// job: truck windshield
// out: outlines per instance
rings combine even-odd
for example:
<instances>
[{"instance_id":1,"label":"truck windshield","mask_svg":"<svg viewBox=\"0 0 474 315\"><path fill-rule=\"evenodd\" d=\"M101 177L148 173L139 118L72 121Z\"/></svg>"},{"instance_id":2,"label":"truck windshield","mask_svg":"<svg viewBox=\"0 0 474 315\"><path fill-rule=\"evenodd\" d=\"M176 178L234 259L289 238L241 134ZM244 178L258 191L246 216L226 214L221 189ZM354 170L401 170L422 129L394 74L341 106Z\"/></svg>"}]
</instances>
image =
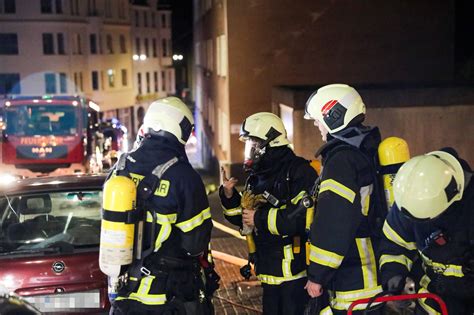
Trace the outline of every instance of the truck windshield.
<instances>
[{"instance_id":1,"label":"truck windshield","mask_svg":"<svg viewBox=\"0 0 474 315\"><path fill-rule=\"evenodd\" d=\"M77 119L75 113L76 108L71 105L14 105L5 109L6 134L20 136L49 135L70 135L78 132Z\"/></svg>"}]
</instances>

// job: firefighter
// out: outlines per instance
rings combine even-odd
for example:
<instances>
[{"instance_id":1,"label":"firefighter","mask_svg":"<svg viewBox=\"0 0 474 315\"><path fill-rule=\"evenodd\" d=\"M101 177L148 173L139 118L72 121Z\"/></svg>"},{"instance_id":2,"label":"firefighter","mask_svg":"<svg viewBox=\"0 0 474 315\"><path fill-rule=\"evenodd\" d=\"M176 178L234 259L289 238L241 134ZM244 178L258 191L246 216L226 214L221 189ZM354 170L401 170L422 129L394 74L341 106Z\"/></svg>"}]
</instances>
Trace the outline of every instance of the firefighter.
<instances>
[{"instance_id":1,"label":"firefighter","mask_svg":"<svg viewBox=\"0 0 474 315\"><path fill-rule=\"evenodd\" d=\"M312 119L321 132L322 140L326 143L316 152L316 157L321 155L323 168L321 176L314 221L311 227L310 265L308 269L308 281L305 288L312 298L319 297L323 314L345 314L351 303L358 299L372 297L382 291L378 279L376 254L374 248L376 244L373 222L375 207L374 189L376 180L374 157L381 137L377 127L368 127L361 124L365 118L365 106L358 92L353 88L344 84L332 84L320 88L309 97L306 106L306 119ZM369 314L378 314L380 310L374 310ZM367 306L361 305L355 308L359 310Z\"/></svg>"},{"instance_id":2,"label":"firefighter","mask_svg":"<svg viewBox=\"0 0 474 315\"><path fill-rule=\"evenodd\" d=\"M302 315L307 298L304 288L306 282L305 243L305 211L298 211L297 205L314 184L317 174L308 161L295 155L291 148L282 120L272 113L260 112L247 117L241 126L240 141L245 142L245 153L244 170L249 174L244 194L241 196L235 187L237 181L233 178L227 179L223 171L223 184L219 190L221 201L226 219L231 223L242 228L244 224L251 229L251 237L255 240L256 248L253 261L256 268L256 273L263 286L263 314L276 315ZM248 199L255 199L253 209L249 204ZM244 209L241 205L248 205Z\"/></svg>"},{"instance_id":3,"label":"firefighter","mask_svg":"<svg viewBox=\"0 0 474 315\"><path fill-rule=\"evenodd\" d=\"M446 303L450 314L474 314L474 185L472 177L472 171L467 163L457 157L457 153L451 149L443 151L436 151L412 158L401 167L394 180L394 191L395 205L389 213L383 228L385 238L382 242L380 264L382 284L386 290L396 293L401 292L405 285L405 279L409 272L417 283L416 288L419 293L431 292L440 295ZM441 314L437 304L432 300L419 299L416 309L416 314ZM419 263L422 268L416 268Z\"/></svg>"},{"instance_id":4,"label":"firefighter","mask_svg":"<svg viewBox=\"0 0 474 315\"><path fill-rule=\"evenodd\" d=\"M122 154L115 167L114 175L130 177L137 186L137 209L142 210L145 220L142 238L141 246L140 259L135 259L131 265L126 267L128 279L119 291L110 314L210 314L212 306L208 298L202 278L202 268L200 262L207 254L212 226L210 210L204 185L200 177L190 164L185 152L185 145L192 131L194 122L192 113L182 101L175 97L167 97L156 101L151 104L144 117L144 138L134 151Z\"/></svg>"}]
</instances>

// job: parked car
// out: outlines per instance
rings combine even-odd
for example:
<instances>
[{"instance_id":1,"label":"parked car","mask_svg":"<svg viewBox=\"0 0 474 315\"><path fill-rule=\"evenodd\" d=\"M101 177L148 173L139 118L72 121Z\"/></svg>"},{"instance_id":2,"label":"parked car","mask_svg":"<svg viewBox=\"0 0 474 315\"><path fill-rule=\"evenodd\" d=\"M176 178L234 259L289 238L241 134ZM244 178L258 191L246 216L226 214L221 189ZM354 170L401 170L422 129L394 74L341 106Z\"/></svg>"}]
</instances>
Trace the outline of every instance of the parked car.
<instances>
[{"instance_id":1,"label":"parked car","mask_svg":"<svg viewBox=\"0 0 474 315\"><path fill-rule=\"evenodd\" d=\"M17 294L43 312L57 312L62 314L71 312L88 313L106 312L110 306L107 297L107 278L100 270L98 260L100 236L102 189L105 177L101 175L71 175L65 176L21 179L10 182L0 182L0 287Z\"/></svg>"}]
</instances>

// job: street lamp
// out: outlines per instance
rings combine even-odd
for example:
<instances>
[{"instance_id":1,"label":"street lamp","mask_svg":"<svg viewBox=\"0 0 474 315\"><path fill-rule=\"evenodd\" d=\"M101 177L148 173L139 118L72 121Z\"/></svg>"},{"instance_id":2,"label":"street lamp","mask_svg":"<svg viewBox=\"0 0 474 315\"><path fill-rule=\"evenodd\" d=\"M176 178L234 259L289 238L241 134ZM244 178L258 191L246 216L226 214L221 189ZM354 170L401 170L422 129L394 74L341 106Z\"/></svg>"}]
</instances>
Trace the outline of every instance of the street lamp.
<instances>
[{"instance_id":1,"label":"street lamp","mask_svg":"<svg viewBox=\"0 0 474 315\"><path fill-rule=\"evenodd\" d=\"M179 54L174 54L172 57L172 58L174 61L183 60L184 56L183 58L183 55Z\"/></svg>"}]
</instances>

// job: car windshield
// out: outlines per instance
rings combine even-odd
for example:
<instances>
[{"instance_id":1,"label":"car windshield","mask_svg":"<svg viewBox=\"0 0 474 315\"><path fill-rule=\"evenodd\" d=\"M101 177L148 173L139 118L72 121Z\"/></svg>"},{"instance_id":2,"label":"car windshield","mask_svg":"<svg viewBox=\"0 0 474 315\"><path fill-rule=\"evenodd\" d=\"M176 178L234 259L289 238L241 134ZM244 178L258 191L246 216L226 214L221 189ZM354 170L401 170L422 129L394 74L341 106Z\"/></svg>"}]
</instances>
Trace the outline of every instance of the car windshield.
<instances>
[{"instance_id":1,"label":"car windshield","mask_svg":"<svg viewBox=\"0 0 474 315\"><path fill-rule=\"evenodd\" d=\"M78 131L77 129L76 122L75 107L71 105L50 105L46 106L42 105L15 105L6 109L6 133L10 135L24 136L43 135L69 135L74 134Z\"/></svg>"},{"instance_id":2,"label":"car windshield","mask_svg":"<svg viewBox=\"0 0 474 315\"><path fill-rule=\"evenodd\" d=\"M0 201L1 226L0 233L0 255L20 254L38 252L50 253L53 248L62 251L73 251L80 248L98 247L100 239L101 209L102 192L98 190L79 191L55 192L48 193L1 196Z\"/></svg>"}]
</instances>

